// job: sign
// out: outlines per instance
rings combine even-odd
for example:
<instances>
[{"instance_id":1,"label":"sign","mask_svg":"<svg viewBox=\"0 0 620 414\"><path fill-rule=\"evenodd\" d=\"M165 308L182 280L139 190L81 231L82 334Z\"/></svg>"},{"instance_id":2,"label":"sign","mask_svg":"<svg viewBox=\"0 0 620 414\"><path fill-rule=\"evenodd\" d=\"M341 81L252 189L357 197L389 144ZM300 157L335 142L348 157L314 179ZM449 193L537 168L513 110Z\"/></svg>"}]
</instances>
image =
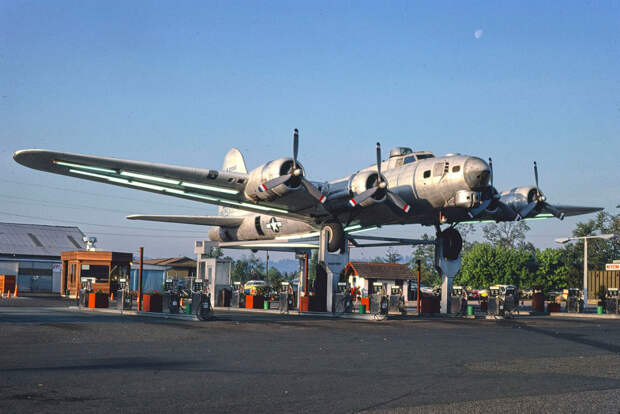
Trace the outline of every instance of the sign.
<instances>
[{"instance_id":1,"label":"sign","mask_svg":"<svg viewBox=\"0 0 620 414\"><path fill-rule=\"evenodd\" d=\"M613 263L609 264L606 264L605 266L605 270L608 271L616 271L620 270L620 263Z\"/></svg>"}]
</instances>

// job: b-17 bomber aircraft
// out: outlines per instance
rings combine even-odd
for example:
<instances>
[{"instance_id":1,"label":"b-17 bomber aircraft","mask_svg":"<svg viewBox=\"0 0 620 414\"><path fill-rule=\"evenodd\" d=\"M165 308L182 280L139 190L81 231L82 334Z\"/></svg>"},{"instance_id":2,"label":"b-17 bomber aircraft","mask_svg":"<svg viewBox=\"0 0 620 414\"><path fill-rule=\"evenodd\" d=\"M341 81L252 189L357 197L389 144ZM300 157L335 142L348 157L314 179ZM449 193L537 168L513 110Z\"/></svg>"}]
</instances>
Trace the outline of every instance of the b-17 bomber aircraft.
<instances>
[{"instance_id":1,"label":"b-17 bomber aircraft","mask_svg":"<svg viewBox=\"0 0 620 414\"><path fill-rule=\"evenodd\" d=\"M227 153L222 170L202 169L36 149L18 150L13 157L19 163L34 169L221 206L218 216L172 215L131 215L127 219L182 223L211 226L209 237L213 242L254 241L301 237L327 228L328 251L335 252L344 247L346 231L398 224L418 224L435 227L446 258L455 259L461 250L463 240L454 226L460 222L483 221L513 221L527 218L554 217L558 218L595 212L603 208L550 205L539 187L537 166L534 161L535 185L517 187L500 193L493 187L492 161L486 162L480 158L458 154L450 154L440 157L425 151L415 152L405 146L391 149L388 160L382 161L380 144L377 143L375 164L342 178L326 182L310 181L302 164L298 160L299 134L296 128L293 135L293 156L272 160L248 172L240 152L233 148ZM442 232L441 225L448 225Z\"/></svg>"}]
</instances>

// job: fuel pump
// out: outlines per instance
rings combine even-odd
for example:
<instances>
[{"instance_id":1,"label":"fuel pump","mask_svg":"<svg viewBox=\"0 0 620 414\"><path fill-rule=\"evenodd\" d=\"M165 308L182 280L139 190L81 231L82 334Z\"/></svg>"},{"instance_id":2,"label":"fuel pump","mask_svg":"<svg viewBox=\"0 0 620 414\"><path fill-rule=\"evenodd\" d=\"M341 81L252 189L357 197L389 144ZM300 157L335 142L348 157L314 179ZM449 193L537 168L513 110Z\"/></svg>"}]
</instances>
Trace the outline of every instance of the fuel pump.
<instances>
[{"instance_id":1,"label":"fuel pump","mask_svg":"<svg viewBox=\"0 0 620 414\"><path fill-rule=\"evenodd\" d=\"M292 289L289 282L282 282L279 294L279 307L280 313L288 313L294 306L294 296L292 292Z\"/></svg>"},{"instance_id":2,"label":"fuel pump","mask_svg":"<svg viewBox=\"0 0 620 414\"><path fill-rule=\"evenodd\" d=\"M516 287L511 285L497 285L489 287L489 296L487 313L491 316L495 316L504 317L507 313L511 315L518 307L518 297Z\"/></svg>"},{"instance_id":3,"label":"fuel pump","mask_svg":"<svg viewBox=\"0 0 620 414\"><path fill-rule=\"evenodd\" d=\"M174 280L170 279L166 279L164 285L163 309L169 313L179 313L180 307L180 295L177 289L175 289L175 285Z\"/></svg>"},{"instance_id":4,"label":"fuel pump","mask_svg":"<svg viewBox=\"0 0 620 414\"><path fill-rule=\"evenodd\" d=\"M353 308L352 302L352 298L348 287L348 283L344 282L338 282L334 296L333 307L334 307L333 312L336 313L351 313Z\"/></svg>"},{"instance_id":5,"label":"fuel pump","mask_svg":"<svg viewBox=\"0 0 620 414\"><path fill-rule=\"evenodd\" d=\"M450 308L449 310L451 314L464 314L466 306L466 295L465 298L465 302L463 302L463 297L464 293L466 294L465 289L461 286L453 286L453 288L450 297Z\"/></svg>"},{"instance_id":6,"label":"fuel pump","mask_svg":"<svg viewBox=\"0 0 620 414\"><path fill-rule=\"evenodd\" d=\"M373 282L373 294L371 295L370 306L370 312L374 314L378 314L387 315L389 307L388 302L384 289L383 284L378 282Z\"/></svg>"},{"instance_id":7,"label":"fuel pump","mask_svg":"<svg viewBox=\"0 0 620 414\"><path fill-rule=\"evenodd\" d=\"M497 284L489 287L488 301L487 310L487 314L490 316L504 316L504 310L502 301L500 297L500 288Z\"/></svg>"},{"instance_id":8,"label":"fuel pump","mask_svg":"<svg viewBox=\"0 0 620 414\"><path fill-rule=\"evenodd\" d=\"M406 314L405 302L401 286L394 285L391 288L389 299L389 312L398 312Z\"/></svg>"},{"instance_id":9,"label":"fuel pump","mask_svg":"<svg viewBox=\"0 0 620 414\"><path fill-rule=\"evenodd\" d=\"M605 304L605 309L607 313L611 314L615 314L620 313L620 308L619 304L620 300L619 293L619 288L608 288L606 293Z\"/></svg>"},{"instance_id":10,"label":"fuel pump","mask_svg":"<svg viewBox=\"0 0 620 414\"><path fill-rule=\"evenodd\" d=\"M567 293L566 306L566 311L569 313L581 313L583 310L583 301L581 297L581 293L580 289L576 288L569 288Z\"/></svg>"},{"instance_id":11,"label":"fuel pump","mask_svg":"<svg viewBox=\"0 0 620 414\"><path fill-rule=\"evenodd\" d=\"M210 293L205 288L205 282L201 279L195 279L192 285L192 302L191 307L192 313L196 314L199 320L203 321L211 319L213 311L211 301L211 297Z\"/></svg>"},{"instance_id":12,"label":"fuel pump","mask_svg":"<svg viewBox=\"0 0 620 414\"><path fill-rule=\"evenodd\" d=\"M204 280L200 279L194 279L191 286L191 314L197 314L200 309L199 306L201 301L201 297L204 287Z\"/></svg>"},{"instance_id":13,"label":"fuel pump","mask_svg":"<svg viewBox=\"0 0 620 414\"><path fill-rule=\"evenodd\" d=\"M231 301L230 306L233 308L238 308L242 307L240 306L242 301L241 295L242 293L240 287L240 283L239 281L235 281L232 286Z\"/></svg>"},{"instance_id":14,"label":"fuel pump","mask_svg":"<svg viewBox=\"0 0 620 414\"><path fill-rule=\"evenodd\" d=\"M81 278L81 287L79 293L78 306L83 307L88 307L88 299L89 293L93 292L92 284L94 283L95 279L93 278Z\"/></svg>"},{"instance_id":15,"label":"fuel pump","mask_svg":"<svg viewBox=\"0 0 620 414\"><path fill-rule=\"evenodd\" d=\"M119 280L119 288L116 295L115 294L117 305L117 309L126 310L130 310L132 307L132 299L127 281L124 277Z\"/></svg>"}]
</instances>

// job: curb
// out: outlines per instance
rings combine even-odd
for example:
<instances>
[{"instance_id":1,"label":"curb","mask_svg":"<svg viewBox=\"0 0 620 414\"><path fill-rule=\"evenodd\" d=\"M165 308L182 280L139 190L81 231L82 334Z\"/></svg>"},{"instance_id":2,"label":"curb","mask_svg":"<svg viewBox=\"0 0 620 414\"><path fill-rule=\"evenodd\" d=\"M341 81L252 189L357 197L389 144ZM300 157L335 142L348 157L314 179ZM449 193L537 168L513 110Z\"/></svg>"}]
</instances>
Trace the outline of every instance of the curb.
<instances>
[{"instance_id":1,"label":"curb","mask_svg":"<svg viewBox=\"0 0 620 414\"><path fill-rule=\"evenodd\" d=\"M194 315L182 314L177 314L153 312L142 312L130 310L123 310L100 308L83 308L75 306L71 306L66 309L71 311L80 312L90 312L111 314L115 315L124 316L142 316L155 318L168 319L182 320L191 321L196 321L200 320Z\"/></svg>"}]
</instances>

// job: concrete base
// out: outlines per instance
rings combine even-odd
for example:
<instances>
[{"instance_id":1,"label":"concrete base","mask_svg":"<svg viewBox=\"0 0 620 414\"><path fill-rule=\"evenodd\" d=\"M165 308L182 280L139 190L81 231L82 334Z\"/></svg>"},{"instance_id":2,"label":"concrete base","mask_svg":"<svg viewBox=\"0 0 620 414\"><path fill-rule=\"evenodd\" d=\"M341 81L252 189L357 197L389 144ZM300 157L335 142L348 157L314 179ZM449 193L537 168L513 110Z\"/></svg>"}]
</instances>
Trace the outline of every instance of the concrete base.
<instances>
[{"instance_id":1,"label":"concrete base","mask_svg":"<svg viewBox=\"0 0 620 414\"><path fill-rule=\"evenodd\" d=\"M449 305L450 297L452 293L453 284L453 280L455 276L461 268L461 257L460 253L456 260L450 260L445 257L443 252L442 243L437 243L435 249L435 265L442 278L441 292L440 313L442 314L446 314L450 313Z\"/></svg>"},{"instance_id":2,"label":"concrete base","mask_svg":"<svg viewBox=\"0 0 620 414\"><path fill-rule=\"evenodd\" d=\"M340 273L346 266L349 261L349 254L348 245L345 240L345 247L343 252L329 253L327 245L328 238L327 235L327 229L320 232L319 249L319 253L318 262L324 269L327 276L326 309L327 312L334 312L334 294L337 289L337 284L339 280Z\"/></svg>"}]
</instances>

